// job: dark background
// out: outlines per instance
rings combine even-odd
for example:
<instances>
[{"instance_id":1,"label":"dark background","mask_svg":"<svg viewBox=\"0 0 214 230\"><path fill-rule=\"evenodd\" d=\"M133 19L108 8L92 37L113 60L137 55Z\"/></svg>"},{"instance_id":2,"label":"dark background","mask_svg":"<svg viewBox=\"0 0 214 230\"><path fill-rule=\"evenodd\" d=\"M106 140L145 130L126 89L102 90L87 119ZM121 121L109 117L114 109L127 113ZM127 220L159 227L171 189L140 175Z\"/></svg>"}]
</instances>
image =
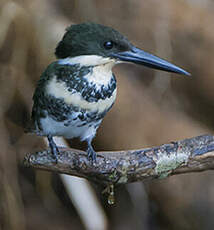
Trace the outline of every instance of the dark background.
<instances>
[{"instance_id":1,"label":"dark background","mask_svg":"<svg viewBox=\"0 0 214 230\"><path fill-rule=\"evenodd\" d=\"M158 145L172 141L208 133L213 133L214 119L214 6L213 0L167 0L163 1L155 0L146 1L138 0L63 0L59 1L53 0L0 0L0 7L0 229L12 230L57 229L90 229L82 226L81 215L73 205L59 175L25 168L21 164L26 153L34 152L45 146L43 138L24 134L23 128L29 118L32 105L32 97L36 83L44 69L51 61L55 60L54 53L55 46L62 36L66 27L73 23L92 21L114 27L129 38L137 46L168 60L192 73L192 78L179 75L156 71L140 66L124 64L116 66L114 70L118 81L118 96L115 105L107 115L97 134L94 144L96 150L109 150L134 149ZM106 197L102 195L99 187L92 185L98 199L105 214L106 222L108 226L101 229L143 229L166 230L213 229L214 223L214 191L213 172L207 172L176 176L163 180L131 184L119 187L116 191L116 204L111 207L107 204ZM79 190L83 195L86 191Z\"/></svg>"}]
</instances>

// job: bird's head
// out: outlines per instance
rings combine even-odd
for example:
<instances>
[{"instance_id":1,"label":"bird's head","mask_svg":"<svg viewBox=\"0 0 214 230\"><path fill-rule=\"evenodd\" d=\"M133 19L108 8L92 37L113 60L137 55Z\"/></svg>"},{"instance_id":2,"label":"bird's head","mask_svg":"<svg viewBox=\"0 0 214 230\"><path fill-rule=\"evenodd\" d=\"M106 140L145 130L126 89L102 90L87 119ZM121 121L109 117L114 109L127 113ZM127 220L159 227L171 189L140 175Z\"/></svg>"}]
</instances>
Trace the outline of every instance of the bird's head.
<instances>
[{"instance_id":1,"label":"bird's head","mask_svg":"<svg viewBox=\"0 0 214 230\"><path fill-rule=\"evenodd\" d=\"M136 47L124 36L117 31L110 27L109 27L94 23L83 23L81 24L73 25L67 28L66 32L56 48L55 55L60 59L72 58L74 60L82 60L89 65L97 65L106 63L112 61L115 63L126 62L130 62L147 66L153 68L162 70L170 72L180 73L181 74L190 75L189 73L182 69L158 57L148 53Z\"/></svg>"}]
</instances>

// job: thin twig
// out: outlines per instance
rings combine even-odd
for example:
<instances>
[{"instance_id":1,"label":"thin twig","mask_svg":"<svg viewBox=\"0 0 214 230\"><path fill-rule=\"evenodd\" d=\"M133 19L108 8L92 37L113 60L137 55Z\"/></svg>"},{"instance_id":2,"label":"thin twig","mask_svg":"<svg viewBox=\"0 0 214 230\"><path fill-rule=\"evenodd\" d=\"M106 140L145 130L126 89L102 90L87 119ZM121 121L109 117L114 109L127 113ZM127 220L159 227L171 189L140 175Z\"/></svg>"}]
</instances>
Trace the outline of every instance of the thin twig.
<instances>
[{"instance_id":1,"label":"thin twig","mask_svg":"<svg viewBox=\"0 0 214 230\"><path fill-rule=\"evenodd\" d=\"M113 152L97 152L97 160L95 164L93 164L89 161L85 152L76 149L60 148L60 154L58 158L58 163L56 164L49 150L45 150L31 154L27 154L24 160L25 166L61 173L82 177L94 182L105 185L113 184L113 185L130 183L133 182L148 179L162 178L177 174L202 171L214 169L214 136L209 135L205 135L166 144L156 147L137 150L133 150Z\"/></svg>"}]
</instances>

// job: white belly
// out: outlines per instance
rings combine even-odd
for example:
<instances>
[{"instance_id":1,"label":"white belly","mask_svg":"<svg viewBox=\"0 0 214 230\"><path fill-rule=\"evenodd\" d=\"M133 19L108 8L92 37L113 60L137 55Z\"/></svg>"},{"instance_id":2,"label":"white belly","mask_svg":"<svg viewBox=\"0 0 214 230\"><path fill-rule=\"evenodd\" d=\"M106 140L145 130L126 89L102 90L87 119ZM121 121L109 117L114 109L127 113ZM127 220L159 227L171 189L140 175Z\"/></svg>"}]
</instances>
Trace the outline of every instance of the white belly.
<instances>
[{"instance_id":1,"label":"white belly","mask_svg":"<svg viewBox=\"0 0 214 230\"><path fill-rule=\"evenodd\" d=\"M50 117L45 117L47 118L42 118L40 121L43 131L43 135L47 135L49 134L53 136L62 136L66 138L71 139L77 137L78 137L82 140L86 140L87 139L92 138L95 136L97 128L98 128L101 121L91 122L82 126L81 125L85 122L78 119L74 121L71 121L67 127L65 124L65 122L62 122L56 121Z\"/></svg>"}]
</instances>

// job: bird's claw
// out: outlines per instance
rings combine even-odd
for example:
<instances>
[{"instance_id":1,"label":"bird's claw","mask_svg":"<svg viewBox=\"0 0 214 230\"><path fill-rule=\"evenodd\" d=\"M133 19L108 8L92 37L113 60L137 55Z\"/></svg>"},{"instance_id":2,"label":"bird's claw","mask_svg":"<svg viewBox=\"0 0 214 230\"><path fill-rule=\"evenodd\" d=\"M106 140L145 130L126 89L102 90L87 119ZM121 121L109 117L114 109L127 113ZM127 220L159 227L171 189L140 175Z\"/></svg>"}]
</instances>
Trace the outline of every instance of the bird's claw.
<instances>
[{"instance_id":1,"label":"bird's claw","mask_svg":"<svg viewBox=\"0 0 214 230\"><path fill-rule=\"evenodd\" d=\"M58 158L59 150L57 146L52 147L54 148L51 147L51 152L54 158L56 164L57 162L58 164Z\"/></svg>"},{"instance_id":2,"label":"bird's claw","mask_svg":"<svg viewBox=\"0 0 214 230\"><path fill-rule=\"evenodd\" d=\"M56 163L58 162L58 158L59 150L57 146L53 140L52 136L48 136L49 145L51 150L51 152L55 160L55 164Z\"/></svg>"},{"instance_id":3,"label":"bird's claw","mask_svg":"<svg viewBox=\"0 0 214 230\"><path fill-rule=\"evenodd\" d=\"M87 152L89 161L93 162L92 163L92 164L96 163L96 153L93 149L93 148L88 147Z\"/></svg>"}]
</instances>

